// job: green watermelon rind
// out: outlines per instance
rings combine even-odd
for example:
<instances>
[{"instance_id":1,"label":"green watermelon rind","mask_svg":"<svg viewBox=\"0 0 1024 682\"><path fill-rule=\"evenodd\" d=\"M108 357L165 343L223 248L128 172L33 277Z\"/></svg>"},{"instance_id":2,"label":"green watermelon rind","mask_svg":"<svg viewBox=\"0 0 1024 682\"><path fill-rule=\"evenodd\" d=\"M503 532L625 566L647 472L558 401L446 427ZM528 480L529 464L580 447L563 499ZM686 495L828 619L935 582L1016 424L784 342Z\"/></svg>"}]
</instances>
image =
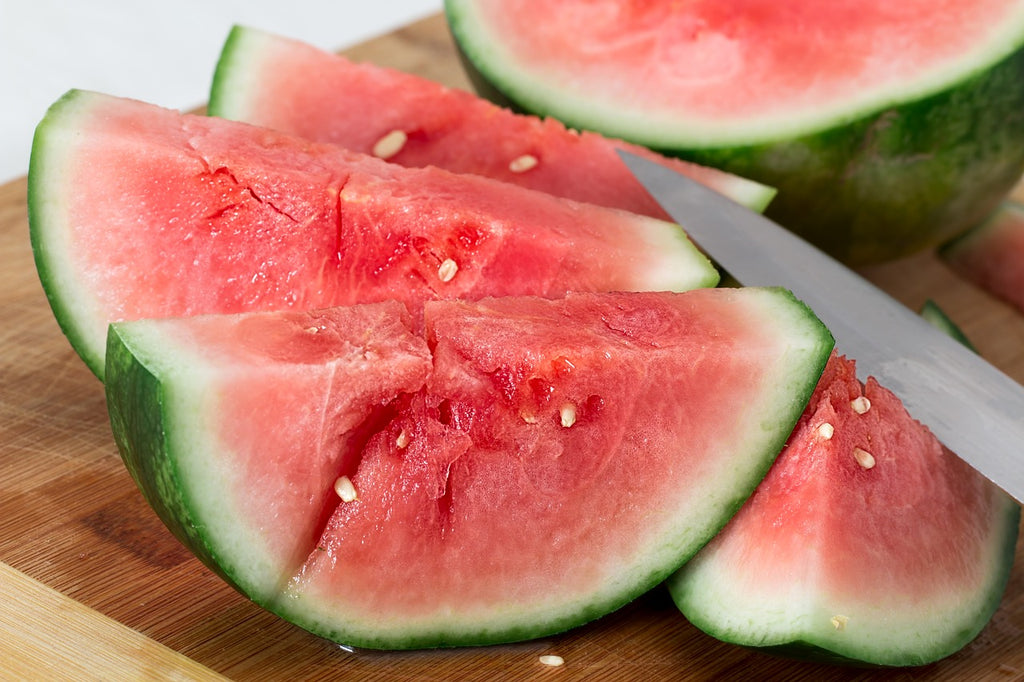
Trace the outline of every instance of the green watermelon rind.
<instances>
[{"instance_id":1,"label":"green watermelon rind","mask_svg":"<svg viewBox=\"0 0 1024 682\"><path fill-rule=\"evenodd\" d=\"M825 626L801 628L797 623L789 632L780 632L753 642L748 633L737 633L723 626L707 613L706 587L690 576L683 578L682 573L691 571L693 564L667 580L671 595L680 610L691 624L720 641L779 656L824 663L879 667L902 667L921 666L946 658L962 649L977 637L990 621L1000 604L1010 577L1015 556L1020 520L1020 506L1006 495L1004 502L994 515L989 530L990 546L997 549L989 559L988 583L970 612L963 610L958 612L959 627L952 630L917 628L905 633L887 629L881 637L877 631L869 633L861 640L851 640L848 632L840 632L828 625L828 614L820 614ZM928 624L929 613L921 613L920 621ZM703 590L704 595L696 597L691 596Z\"/></svg>"},{"instance_id":2,"label":"green watermelon rind","mask_svg":"<svg viewBox=\"0 0 1024 682\"><path fill-rule=\"evenodd\" d=\"M493 60L494 43L482 43L470 0L446 0L447 18L471 81L483 95L531 113L553 116L576 128L595 130L774 187L779 191L765 212L768 217L793 230L848 264L877 263L938 246L984 220L1024 174L1024 71L1024 13L1007 22L988 49L943 74L813 122L771 124L758 120L756 128L730 137L675 118L659 125L642 117L627 120L620 106L603 111L591 102L575 102L562 91L538 96L545 86L533 77L513 74L514 59Z\"/></svg>"},{"instance_id":3,"label":"green watermelon rind","mask_svg":"<svg viewBox=\"0 0 1024 682\"><path fill-rule=\"evenodd\" d=\"M71 269L66 266L60 246L66 240L53 237L52 233L44 235L40 225L60 226L61 222L52 218L63 213L60 207L61 193L53 190L53 186L64 184L64 179L55 176L49 169L62 167L55 139L64 134L59 125L54 123L54 118L47 116L41 121L36 130L31 148L28 177L27 202L30 241L37 274L42 284L49 303L61 330L92 372L98 376L102 376L104 358L95 352L90 351L89 334L81 325L82 309L86 304L78 294L81 289L69 276ZM67 93L52 105L51 110L75 105L74 93Z\"/></svg>"},{"instance_id":4,"label":"green watermelon rind","mask_svg":"<svg viewBox=\"0 0 1024 682\"><path fill-rule=\"evenodd\" d=\"M830 334L807 307L785 291L775 290L766 297L779 324L799 331L792 333L794 348L781 360L771 396L764 398L777 411L759 424L748 425L752 446L745 477L737 475L729 490L718 491L717 512L685 532L693 536L662 543L657 558L646 557L627 585L616 585L604 596L545 620L543 610L525 610L519 614L505 613L499 623L402 633L403 623L385 634L359 625L358 620L339 626L308 615L301 600L288 593L281 575L261 575L263 557L259 551L249 552L237 538L211 537L211 533L225 533L209 526L211 514L230 524L230 512L221 496L210 496L216 478L181 465L190 459L187 450L208 443L202 432L213 423L203 401L202 386L174 390L172 383L204 376L206 370L193 349L169 352L156 329L136 331L150 321L115 323L109 327L107 354L107 399L112 429L124 463L149 503L172 533L206 565L254 603L311 632L328 639L361 648L386 649L487 645L526 640L554 634L593 620L624 605L661 583L714 536L743 504L774 461L814 389L834 342Z\"/></svg>"},{"instance_id":5,"label":"green watermelon rind","mask_svg":"<svg viewBox=\"0 0 1024 682\"><path fill-rule=\"evenodd\" d=\"M927 299L922 305L919 311L920 315L933 326L959 342L972 351L977 352L976 348L960 327L954 322L936 302L931 299Z\"/></svg>"}]
</instances>

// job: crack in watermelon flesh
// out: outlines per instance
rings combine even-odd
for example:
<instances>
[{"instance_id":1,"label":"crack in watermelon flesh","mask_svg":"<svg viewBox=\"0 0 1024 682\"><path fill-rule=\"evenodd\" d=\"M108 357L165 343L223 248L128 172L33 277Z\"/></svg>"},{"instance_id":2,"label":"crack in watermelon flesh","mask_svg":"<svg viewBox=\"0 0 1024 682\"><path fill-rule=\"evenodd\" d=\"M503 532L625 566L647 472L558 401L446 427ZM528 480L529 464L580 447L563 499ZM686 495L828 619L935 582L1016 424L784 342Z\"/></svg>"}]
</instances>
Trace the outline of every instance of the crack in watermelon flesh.
<instances>
[{"instance_id":1,"label":"crack in watermelon flesh","mask_svg":"<svg viewBox=\"0 0 1024 682\"><path fill-rule=\"evenodd\" d=\"M763 476L807 402L831 348L831 336L804 306L781 290L707 289L684 293L571 294L562 300L520 297L428 302L419 323L396 301L311 312L255 313L114 323L109 336L107 391L112 426L126 464L163 520L199 557L255 602L316 633L356 647L397 648L489 643L525 639L563 630L612 611L660 582L717 532Z\"/></svg>"},{"instance_id":2,"label":"crack in watermelon flesh","mask_svg":"<svg viewBox=\"0 0 1024 682\"><path fill-rule=\"evenodd\" d=\"M179 114L150 104L75 90L54 104L37 129L29 178L30 231L39 275L57 318L78 353L100 378L103 373L103 342L109 321L255 310L308 309L392 299L402 300L415 309L433 298L476 298L509 294L561 296L567 291L680 290L716 284L719 275L676 224L567 200L481 177L455 174L435 168L408 169L341 148L219 118Z\"/></svg>"}]
</instances>

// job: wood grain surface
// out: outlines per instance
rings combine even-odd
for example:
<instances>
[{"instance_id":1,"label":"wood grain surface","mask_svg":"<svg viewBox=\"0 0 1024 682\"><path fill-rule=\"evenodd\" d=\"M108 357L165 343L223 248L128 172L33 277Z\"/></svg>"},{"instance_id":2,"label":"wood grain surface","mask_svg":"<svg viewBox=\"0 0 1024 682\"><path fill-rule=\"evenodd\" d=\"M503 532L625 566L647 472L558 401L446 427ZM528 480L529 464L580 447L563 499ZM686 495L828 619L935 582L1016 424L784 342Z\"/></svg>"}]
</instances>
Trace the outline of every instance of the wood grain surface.
<instances>
[{"instance_id":1,"label":"wood grain surface","mask_svg":"<svg viewBox=\"0 0 1024 682\"><path fill-rule=\"evenodd\" d=\"M120 461L108 425L102 386L73 352L57 326L35 274L28 234L24 179L0 186L0 311L0 563L0 679L195 679L215 672L235 680L304 679L415 680L670 680L674 679L847 680L1024 680L1024 563L1019 555L1002 607L974 643L946 660L917 669L882 671L831 667L788 661L720 643L695 630L681 616L660 588L616 613L563 635L509 646L400 653L348 651L295 628L254 606L207 570L175 540L146 505ZM984 356L1019 381L1024 381L1024 317L954 276L930 253L863 271L913 309L931 297L965 330ZM468 87L441 16L435 16L345 52L350 56L411 71L453 86ZM80 666L67 669L67 642L74 636ZM538 661L543 654L561 655L565 665L553 669ZM158 659L151 669L138 662Z\"/></svg>"}]
</instances>

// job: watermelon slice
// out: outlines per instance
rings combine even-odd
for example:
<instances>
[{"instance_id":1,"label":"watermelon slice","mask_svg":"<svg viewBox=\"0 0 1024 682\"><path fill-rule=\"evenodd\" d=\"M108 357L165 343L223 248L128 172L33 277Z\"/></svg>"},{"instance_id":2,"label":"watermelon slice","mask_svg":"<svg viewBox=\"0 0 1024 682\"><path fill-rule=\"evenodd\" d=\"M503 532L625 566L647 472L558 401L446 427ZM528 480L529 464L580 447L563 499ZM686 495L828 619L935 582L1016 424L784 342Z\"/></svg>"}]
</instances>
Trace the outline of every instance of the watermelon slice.
<instances>
[{"instance_id":1,"label":"watermelon slice","mask_svg":"<svg viewBox=\"0 0 1024 682\"><path fill-rule=\"evenodd\" d=\"M309 312L260 312L113 323L108 338L106 388L112 427L125 463L162 519L202 560L257 603L310 631L349 645L381 649L497 643L541 636L599 617L658 584L720 529L762 477L797 421L830 353L832 337L808 309L782 290L749 288L645 293L579 293L560 299L525 297L426 302L420 325L396 301Z\"/></svg>"},{"instance_id":2,"label":"watermelon slice","mask_svg":"<svg viewBox=\"0 0 1024 682\"><path fill-rule=\"evenodd\" d=\"M481 177L454 174L436 168L408 169L331 145L319 144L266 129L206 116L183 115L151 104L75 90L54 104L37 129L29 172L29 218L37 269L57 318L79 355L102 379L105 329L114 320L264 309L307 309L396 298L415 307L432 298L519 294L559 296L570 290L679 290L715 284L719 276L674 223L574 202Z\"/></svg>"},{"instance_id":3,"label":"watermelon slice","mask_svg":"<svg viewBox=\"0 0 1024 682\"><path fill-rule=\"evenodd\" d=\"M567 130L561 123L512 113L462 90L450 89L423 78L366 63L356 63L304 43L239 25L233 29L223 48L211 90L208 113L281 130L315 140L340 144L356 151L384 156L390 161L411 167L433 165L457 172L478 174L580 201L623 209L663 219L670 219L619 160L614 150L624 148L675 168L760 211L774 195L774 190L720 171L662 157L646 149L593 134Z\"/></svg>"},{"instance_id":4,"label":"watermelon slice","mask_svg":"<svg viewBox=\"0 0 1024 682\"><path fill-rule=\"evenodd\" d=\"M975 228L940 249L941 256L956 272L993 295L1024 312L1024 205L1012 200L1007 200L1001 204L989 218Z\"/></svg>"},{"instance_id":5,"label":"watermelon slice","mask_svg":"<svg viewBox=\"0 0 1024 682\"><path fill-rule=\"evenodd\" d=\"M570 126L598 131L759 181L780 190L765 213L845 260L856 263L889 259L938 244L980 222L1021 178L1024 159L1024 5L1013 0L966 2L791 1L647 2L568 0L552 3L541 0L445 0L449 24L474 78L525 111L556 117Z\"/></svg>"},{"instance_id":6,"label":"watermelon slice","mask_svg":"<svg viewBox=\"0 0 1024 682\"><path fill-rule=\"evenodd\" d=\"M754 494L722 532L667 583L680 610L694 625L723 640L787 655L893 666L919 665L951 655L980 633L998 606L1012 567L1021 511L1015 501L942 446L925 427L911 418L896 397L870 377L864 387L856 378L854 362L833 355L788 444Z\"/></svg>"}]
</instances>

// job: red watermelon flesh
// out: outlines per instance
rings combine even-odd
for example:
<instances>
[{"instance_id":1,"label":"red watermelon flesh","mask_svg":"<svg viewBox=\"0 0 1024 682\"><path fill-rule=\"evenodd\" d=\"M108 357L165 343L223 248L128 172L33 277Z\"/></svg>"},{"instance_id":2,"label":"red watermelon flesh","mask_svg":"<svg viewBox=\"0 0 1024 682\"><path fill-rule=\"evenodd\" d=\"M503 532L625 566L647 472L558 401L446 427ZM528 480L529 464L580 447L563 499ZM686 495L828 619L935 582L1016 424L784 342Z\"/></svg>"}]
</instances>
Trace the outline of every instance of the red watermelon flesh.
<instances>
[{"instance_id":1,"label":"red watermelon flesh","mask_svg":"<svg viewBox=\"0 0 1024 682\"><path fill-rule=\"evenodd\" d=\"M435 168L408 169L328 144L319 144L271 130L211 117L184 115L149 104L75 90L54 104L37 129L29 178L30 225L38 271L56 315L74 347L100 377L103 371L103 342L107 323L114 320L252 310L305 309L397 298L415 307L432 298L517 294L559 296L570 290L678 290L715 284L718 274L674 224L619 211L574 202L481 177L455 174Z\"/></svg>"},{"instance_id":2,"label":"red watermelon flesh","mask_svg":"<svg viewBox=\"0 0 1024 682\"><path fill-rule=\"evenodd\" d=\"M912 419L895 396L870 377L864 386L856 379L854 362L834 354L788 443L757 490L723 531L669 581L671 593L685 616L701 629L723 640L794 655L892 665L918 665L950 655L973 639L995 613L1010 573L1018 530L1019 507L1011 498L945 448L927 428Z\"/></svg>"},{"instance_id":3,"label":"red watermelon flesh","mask_svg":"<svg viewBox=\"0 0 1024 682\"><path fill-rule=\"evenodd\" d=\"M347 147L368 154L381 153L391 162L414 167L433 165L457 172L478 174L581 201L622 209L663 219L670 218L628 171L615 152L623 148L671 167L757 209L763 209L775 192L764 186L718 170L660 156L647 149L593 133L572 131L556 120L516 114L462 90L448 88L424 78L367 63L357 63L298 41L241 26L234 28L225 44L213 84L207 113L248 122Z\"/></svg>"},{"instance_id":4,"label":"red watermelon flesh","mask_svg":"<svg viewBox=\"0 0 1024 682\"><path fill-rule=\"evenodd\" d=\"M255 313L114 323L111 328L106 385L113 429L126 464L164 521L204 560L257 603L318 634L355 646L398 648L491 643L548 635L607 613L660 582L718 531L763 476L804 407L832 347L828 332L805 307L782 290L707 289L683 293L573 293L562 299L522 297L426 303L422 339L395 312L396 302L314 313Z\"/></svg>"},{"instance_id":5,"label":"red watermelon flesh","mask_svg":"<svg viewBox=\"0 0 1024 682\"><path fill-rule=\"evenodd\" d=\"M1012 200L1003 202L986 221L944 247L940 252L945 261L957 272L990 293L1024 312L1024 205Z\"/></svg>"}]
</instances>

